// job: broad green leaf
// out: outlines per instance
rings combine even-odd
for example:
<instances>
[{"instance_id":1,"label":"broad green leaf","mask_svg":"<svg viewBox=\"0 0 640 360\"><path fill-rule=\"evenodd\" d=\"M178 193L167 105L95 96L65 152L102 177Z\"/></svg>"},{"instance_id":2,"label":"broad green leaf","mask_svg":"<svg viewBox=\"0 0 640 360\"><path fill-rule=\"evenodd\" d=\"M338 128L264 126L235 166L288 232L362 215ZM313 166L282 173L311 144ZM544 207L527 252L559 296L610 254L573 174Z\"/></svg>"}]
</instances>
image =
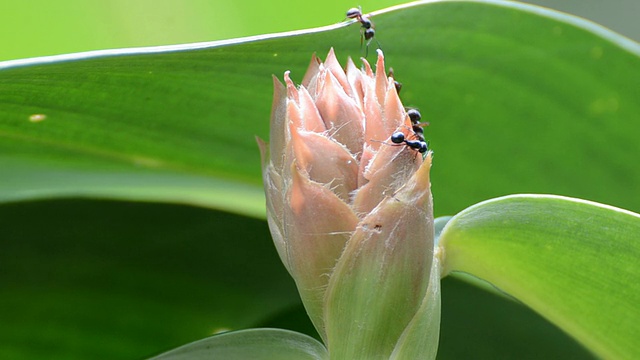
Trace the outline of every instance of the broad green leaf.
<instances>
[{"instance_id":1,"label":"broad green leaf","mask_svg":"<svg viewBox=\"0 0 640 360\"><path fill-rule=\"evenodd\" d=\"M217 359L224 360L244 360L248 359L257 360L287 359L296 360L319 360L328 359L328 355L322 343L306 335L286 330L276 329L251 329L220 334L182 346L153 358L155 360L195 360L202 359L213 360Z\"/></svg>"},{"instance_id":2,"label":"broad green leaf","mask_svg":"<svg viewBox=\"0 0 640 360\"><path fill-rule=\"evenodd\" d=\"M275 315L300 302L297 292L273 247L266 223L255 219L187 206L101 201L57 201L13 203L0 206L0 342L0 359L140 359L208 336L217 331L250 328L269 321Z\"/></svg>"},{"instance_id":3,"label":"broad green leaf","mask_svg":"<svg viewBox=\"0 0 640 360\"><path fill-rule=\"evenodd\" d=\"M465 272L486 280L524 303L576 338L587 347L603 358L637 358L640 354L640 313L637 308L640 301L640 240L640 215L616 208L586 201L562 197L537 195L519 195L490 200L471 207L452 218L441 234L440 245L444 252L444 273L455 271Z\"/></svg>"},{"instance_id":4,"label":"broad green leaf","mask_svg":"<svg viewBox=\"0 0 640 360\"><path fill-rule=\"evenodd\" d=\"M361 56L359 24L339 24L322 29L266 37L167 47L107 51L0 63L0 193L3 201L66 196L84 196L189 203L263 217L258 154L253 135L266 138L271 99L271 76L291 69L293 78L301 79L313 51L322 56L333 46L341 59ZM453 213L483 199L518 192L560 193L640 210L640 201L623 190L640 178L640 169L633 163L638 154L635 135L640 132L638 93L640 82L638 44L576 17L527 5L501 1L431 1L374 14L378 40L399 81L405 83L401 94L406 104L421 107L426 120L432 122L427 134L436 153L433 174L438 212ZM454 191L444 193L437 189L445 184ZM513 156L515 161L494 161L507 155ZM151 184L146 191L139 191L144 184ZM37 122L37 113L47 117Z\"/></svg>"}]
</instances>

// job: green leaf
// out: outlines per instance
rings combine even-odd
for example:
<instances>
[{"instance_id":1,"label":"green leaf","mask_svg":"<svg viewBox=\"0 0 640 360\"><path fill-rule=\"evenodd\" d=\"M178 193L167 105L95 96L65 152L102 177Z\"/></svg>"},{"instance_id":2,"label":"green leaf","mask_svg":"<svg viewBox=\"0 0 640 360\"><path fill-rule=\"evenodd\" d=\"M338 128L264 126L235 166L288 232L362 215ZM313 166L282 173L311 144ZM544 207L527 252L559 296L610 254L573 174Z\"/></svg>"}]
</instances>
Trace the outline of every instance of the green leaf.
<instances>
[{"instance_id":1,"label":"green leaf","mask_svg":"<svg viewBox=\"0 0 640 360\"><path fill-rule=\"evenodd\" d=\"M328 355L322 343L306 335L290 331L278 329L251 329L234 332L224 333L191 343L152 358L156 360L205 359L238 360L252 359L259 360L286 359L296 360L313 359L317 360L328 359Z\"/></svg>"},{"instance_id":2,"label":"green leaf","mask_svg":"<svg viewBox=\"0 0 640 360\"><path fill-rule=\"evenodd\" d=\"M106 51L0 63L0 166L3 170L0 186L1 201L48 197L83 196L189 203L264 217L260 185L259 158L253 135L267 138L271 96L271 76L291 69L293 78L301 79L313 51L323 55L333 46L341 59L361 56L358 24L342 23L317 31L167 47ZM455 184L455 190L438 198L438 212L453 213L483 199L518 192L560 193L640 210L640 199L627 196L625 189L640 177L640 170L633 161L638 155L635 136L639 132L637 90L640 85L639 45L594 24L567 15L523 4L501 1L439 1L420 3L374 15L377 37L398 80L404 83L402 95L406 104L422 107L424 117L432 123L427 134L436 153L433 174L436 184ZM493 161L510 153L516 161ZM35 114L47 115L43 121L30 121Z\"/></svg>"},{"instance_id":3,"label":"green leaf","mask_svg":"<svg viewBox=\"0 0 640 360\"><path fill-rule=\"evenodd\" d=\"M451 219L441 234L440 245L444 252L444 273L455 271L465 272L486 280L524 303L576 338L587 347L603 358L637 358L640 354L640 346L637 341L640 336L640 314L637 307L640 302L640 243L637 238L640 233L640 215L616 208L582 200L554 196L532 195L517 195L487 201L469 208Z\"/></svg>"},{"instance_id":4,"label":"green leaf","mask_svg":"<svg viewBox=\"0 0 640 360\"><path fill-rule=\"evenodd\" d=\"M0 205L1 252L0 258L0 359L87 359L94 358L125 359L142 358L208 336L217 331L253 327L300 302L297 293L272 244L266 223L255 219L209 210L184 206L104 201L57 200Z\"/></svg>"}]
</instances>

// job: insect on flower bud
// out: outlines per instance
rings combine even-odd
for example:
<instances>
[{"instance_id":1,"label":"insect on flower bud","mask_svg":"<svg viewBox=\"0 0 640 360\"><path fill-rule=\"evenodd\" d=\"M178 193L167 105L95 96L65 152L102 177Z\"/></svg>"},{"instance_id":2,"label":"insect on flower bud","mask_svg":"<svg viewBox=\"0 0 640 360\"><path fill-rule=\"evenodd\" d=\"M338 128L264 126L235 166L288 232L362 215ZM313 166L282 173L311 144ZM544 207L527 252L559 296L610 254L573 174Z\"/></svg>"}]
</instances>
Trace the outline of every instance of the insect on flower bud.
<instances>
[{"instance_id":1,"label":"insect on flower bud","mask_svg":"<svg viewBox=\"0 0 640 360\"><path fill-rule=\"evenodd\" d=\"M280 258L295 281L308 314L334 358L388 358L395 354L435 354L439 321L439 274L433 254L433 217L429 175L431 152L412 130L412 123L398 96L394 80L386 75L383 54L379 50L375 73L365 59L361 70L349 58L345 72L331 49L324 63L314 56L300 86L296 87L286 71L283 85L274 76L274 97L271 118L270 145L259 140L263 158L263 177L267 203L268 223ZM425 345L425 329L436 331L435 344Z\"/></svg>"}]
</instances>

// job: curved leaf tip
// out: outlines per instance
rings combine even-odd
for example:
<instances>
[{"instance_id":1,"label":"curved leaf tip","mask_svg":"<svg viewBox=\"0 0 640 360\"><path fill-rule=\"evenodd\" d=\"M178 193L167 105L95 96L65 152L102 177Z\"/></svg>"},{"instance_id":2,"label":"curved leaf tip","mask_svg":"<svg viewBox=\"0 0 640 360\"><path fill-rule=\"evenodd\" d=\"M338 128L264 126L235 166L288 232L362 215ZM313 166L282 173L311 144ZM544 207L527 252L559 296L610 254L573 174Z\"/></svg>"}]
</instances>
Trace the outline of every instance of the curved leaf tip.
<instances>
[{"instance_id":1,"label":"curved leaf tip","mask_svg":"<svg viewBox=\"0 0 640 360\"><path fill-rule=\"evenodd\" d=\"M328 355L323 345L316 340L306 335L287 330L266 328L264 329L250 329L223 333L185 345L154 357L149 360L195 360L199 359L242 360L248 359L257 360L270 360L274 359L291 360L323 360L328 359Z\"/></svg>"},{"instance_id":2,"label":"curved leaf tip","mask_svg":"<svg viewBox=\"0 0 640 360\"><path fill-rule=\"evenodd\" d=\"M640 301L640 240L640 215L629 211L584 200L548 195L516 195L491 200L472 206L451 219L442 232L440 246L443 251L445 273L456 271L466 272L488 281L529 306L576 338L587 347L604 358L637 358L640 354L640 313L637 306Z\"/></svg>"}]
</instances>

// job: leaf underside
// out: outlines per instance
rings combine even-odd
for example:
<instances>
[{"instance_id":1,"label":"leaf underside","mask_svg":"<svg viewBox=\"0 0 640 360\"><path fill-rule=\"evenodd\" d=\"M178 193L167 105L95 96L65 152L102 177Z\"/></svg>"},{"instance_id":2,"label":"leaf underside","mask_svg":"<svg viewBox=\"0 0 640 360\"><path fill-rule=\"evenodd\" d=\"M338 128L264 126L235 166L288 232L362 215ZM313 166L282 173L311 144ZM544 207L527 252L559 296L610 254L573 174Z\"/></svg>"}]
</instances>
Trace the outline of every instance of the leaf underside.
<instances>
[{"instance_id":1,"label":"leaf underside","mask_svg":"<svg viewBox=\"0 0 640 360\"><path fill-rule=\"evenodd\" d=\"M640 346L637 341L640 336L638 304L640 300L640 268L637 263L640 256L640 215L612 207L565 197L533 195L518 195L491 200L474 206L453 217L442 232L440 244L444 251L446 272L457 271L465 272L486 280L530 307L573 336L602 358L635 358L640 356Z\"/></svg>"}]
</instances>

